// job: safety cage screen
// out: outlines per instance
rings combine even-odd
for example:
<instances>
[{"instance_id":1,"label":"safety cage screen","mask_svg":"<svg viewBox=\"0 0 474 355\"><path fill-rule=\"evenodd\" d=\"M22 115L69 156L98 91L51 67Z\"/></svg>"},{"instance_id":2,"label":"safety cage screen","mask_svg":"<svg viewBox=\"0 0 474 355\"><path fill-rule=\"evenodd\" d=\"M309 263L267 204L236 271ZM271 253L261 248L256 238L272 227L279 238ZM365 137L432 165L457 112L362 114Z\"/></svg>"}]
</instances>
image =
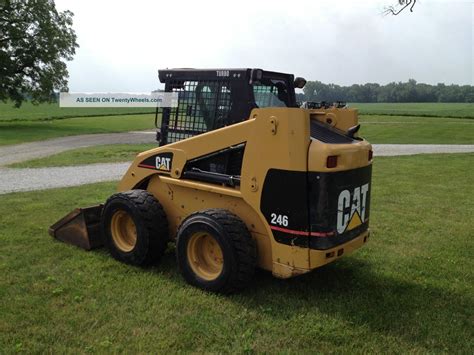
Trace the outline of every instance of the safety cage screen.
<instances>
[{"instance_id":1,"label":"safety cage screen","mask_svg":"<svg viewBox=\"0 0 474 355\"><path fill-rule=\"evenodd\" d=\"M209 80L207 81L171 81L167 83L166 91L178 92L178 106L176 107L163 109L163 120L161 130L166 140L161 144L168 144L225 126L232 108L231 93L231 87L229 81L215 80Z\"/></svg>"}]
</instances>

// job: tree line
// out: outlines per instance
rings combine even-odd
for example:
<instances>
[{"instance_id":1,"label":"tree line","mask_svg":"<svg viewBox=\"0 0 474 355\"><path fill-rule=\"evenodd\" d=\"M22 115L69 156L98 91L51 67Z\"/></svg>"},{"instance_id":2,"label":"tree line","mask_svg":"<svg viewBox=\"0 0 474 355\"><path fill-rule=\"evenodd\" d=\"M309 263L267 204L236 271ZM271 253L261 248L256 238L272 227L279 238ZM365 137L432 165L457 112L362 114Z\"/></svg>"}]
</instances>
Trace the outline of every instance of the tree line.
<instances>
[{"instance_id":1,"label":"tree line","mask_svg":"<svg viewBox=\"0 0 474 355\"><path fill-rule=\"evenodd\" d=\"M308 81L303 90L305 95L298 95L300 100L309 101L324 101L333 102L337 101L356 102L365 102L369 103L384 102L402 103L411 102L445 102L474 103L474 86L468 85L448 85L440 83L436 85L432 85L421 83L417 83L415 79L411 79L407 82L393 82L385 85L381 85L376 83L358 84L354 84L350 86L342 86L334 84L326 84L319 81Z\"/></svg>"}]
</instances>

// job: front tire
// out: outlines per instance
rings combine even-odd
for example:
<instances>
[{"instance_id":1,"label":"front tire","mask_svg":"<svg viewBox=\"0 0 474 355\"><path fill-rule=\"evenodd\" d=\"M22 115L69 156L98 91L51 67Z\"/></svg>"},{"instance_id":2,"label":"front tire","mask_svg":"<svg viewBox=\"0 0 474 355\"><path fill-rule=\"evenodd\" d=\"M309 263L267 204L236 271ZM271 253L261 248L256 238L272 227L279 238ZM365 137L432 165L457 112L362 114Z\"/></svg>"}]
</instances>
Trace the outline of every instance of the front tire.
<instances>
[{"instance_id":1,"label":"front tire","mask_svg":"<svg viewBox=\"0 0 474 355\"><path fill-rule=\"evenodd\" d=\"M164 253L169 239L168 224L165 213L161 205L152 194L144 190L132 190L115 194L106 201L102 215L102 227L106 245L112 256L118 260L129 264L143 266L158 262Z\"/></svg>"},{"instance_id":2,"label":"front tire","mask_svg":"<svg viewBox=\"0 0 474 355\"><path fill-rule=\"evenodd\" d=\"M256 264L256 245L244 223L235 215L227 210L219 209L210 209L195 213L186 218L178 229L176 246L178 265L181 273L187 282L192 285L211 292L230 293L240 290L252 279Z\"/></svg>"}]
</instances>

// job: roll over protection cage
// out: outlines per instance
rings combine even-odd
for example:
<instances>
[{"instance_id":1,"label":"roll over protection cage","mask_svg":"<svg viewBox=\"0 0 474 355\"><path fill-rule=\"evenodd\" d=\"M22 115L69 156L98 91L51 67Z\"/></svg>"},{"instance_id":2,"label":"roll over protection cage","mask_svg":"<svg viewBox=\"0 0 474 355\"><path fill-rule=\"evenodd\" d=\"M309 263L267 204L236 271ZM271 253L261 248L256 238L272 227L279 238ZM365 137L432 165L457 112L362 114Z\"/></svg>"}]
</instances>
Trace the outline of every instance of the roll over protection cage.
<instances>
[{"instance_id":1,"label":"roll over protection cage","mask_svg":"<svg viewBox=\"0 0 474 355\"><path fill-rule=\"evenodd\" d=\"M160 82L165 84L165 92L178 92L178 107L156 109L155 124L157 124L158 114L161 110L162 117L161 126L157 136L160 146L249 119L252 108L279 106L298 107L295 96L294 75L267 71L259 69L167 69L158 71Z\"/></svg>"}]
</instances>

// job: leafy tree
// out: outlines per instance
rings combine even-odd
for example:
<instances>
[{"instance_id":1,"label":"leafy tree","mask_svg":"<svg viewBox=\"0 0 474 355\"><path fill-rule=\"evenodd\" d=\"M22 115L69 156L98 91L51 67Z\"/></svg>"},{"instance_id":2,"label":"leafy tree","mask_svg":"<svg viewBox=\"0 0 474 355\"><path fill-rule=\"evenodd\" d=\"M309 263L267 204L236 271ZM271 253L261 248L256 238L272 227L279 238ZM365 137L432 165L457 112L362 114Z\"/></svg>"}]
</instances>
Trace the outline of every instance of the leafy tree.
<instances>
[{"instance_id":1,"label":"leafy tree","mask_svg":"<svg viewBox=\"0 0 474 355\"><path fill-rule=\"evenodd\" d=\"M65 61L72 59L78 45L76 41L76 35L72 27L72 22L73 13L69 11L59 12L57 11L53 0L0 0L0 99L4 102L9 99L15 102L15 106L19 107L28 95L34 103L50 101L55 90L67 90L67 83L68 73Z\"/></svg>"}]
</instances>

